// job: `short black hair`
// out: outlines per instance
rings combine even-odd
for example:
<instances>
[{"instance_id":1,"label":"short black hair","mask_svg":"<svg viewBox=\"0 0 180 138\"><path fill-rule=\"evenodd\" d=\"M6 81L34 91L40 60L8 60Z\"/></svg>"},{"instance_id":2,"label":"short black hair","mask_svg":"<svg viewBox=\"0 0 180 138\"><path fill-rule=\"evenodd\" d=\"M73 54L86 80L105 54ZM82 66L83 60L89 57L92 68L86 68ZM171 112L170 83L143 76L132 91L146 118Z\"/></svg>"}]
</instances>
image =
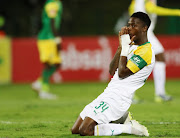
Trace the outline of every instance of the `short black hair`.
<instances>
[{"instance_id":1,"label":"short black hair","mask_svg":"<svg viewBox=\"0 0 180 138\"><path fill-rule=\"evenodd\" d=\"M138 18L146 24L148 28L149 28L149 27L151 23L151 21L149 17L146 13L142 12L136 12L132 14L131 17L133 17Z\"/></svg>"}]
</instances>

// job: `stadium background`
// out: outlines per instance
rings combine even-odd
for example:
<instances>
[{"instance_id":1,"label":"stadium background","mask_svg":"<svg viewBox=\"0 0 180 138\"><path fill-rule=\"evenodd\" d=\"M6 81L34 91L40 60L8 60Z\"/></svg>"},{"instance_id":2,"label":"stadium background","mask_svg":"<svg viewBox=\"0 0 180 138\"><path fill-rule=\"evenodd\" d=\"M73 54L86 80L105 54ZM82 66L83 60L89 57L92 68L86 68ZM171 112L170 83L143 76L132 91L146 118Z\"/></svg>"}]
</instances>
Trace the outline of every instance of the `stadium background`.
<instances>
[{"instance_id":1,"label":"stadium background","mask_svg":"<svg viewBox=\"0 0 180 138\"><path fill-rule=\"evenodd\" d=\"M115 24L117 20L129 6L130 0L125 1L119 0L111 0L113 1L105 0L63 0L63 6L64 10L61 29L60 34L64 36L85 35L113 35L114 31L113 29ZM36 36L36 35L40 28L41 22L41 11L44 1L45 0L12 0L14 1L6 0L0 0L0 14L4 16L6 20L6 24L5 24L4 28L6 32L9 36L18 37ZM177 27L180 21L179 17L159 17L155 32L159 34L180 34L180 28ZM180 2L179 0L175 0L171 1L167 0L158 0L159 5L166 7L173 8L179 8Z\"/></svg>"},{"instance_id":2,"label":"stadium background","mask_svg":"<svg viewBox=\"0 0 180 138\"><path fill-rule=\"evenodd\" d=\"M108 66L107 62L110 62L118 44L118 40L114 30L115 25L119 17L125 12L126 12L130 1L113 0L111 3L107 0L101 0L97 1L93 0L63 0L63 14L61 26L59 33L63 38L63 48L62 55L63 61L62 69L53 75L52 79L54 82L69 81L95 81L100 80L107 81L110 77L108 73ZM0 82L4 83L9 82L31 82L36 79L39 74L42 67L39 61L36 43L36 37L38 32L41 27L41 12L44 1L32 0L7 1L0 1L0 11L1 21L4 20L4 25L1 26L1 30L5 32L7 37L1 38L0 71ZM180 53L179 45L180 35L180 17L159 17L157 27L156 25L155 32L166 49L167 71L167 78L180 78L180 73L179 71L180 67L179 57ZM165 7L174 8L179 8L180 2L178 0L171 2L172 1L159 0L158 4ZM84 62L84 60L88 60L88 62Z\"/></svg>"},{"instance_id":3,"label":"stadium background","mask_svg":"<svg viewBox=\"0 0 180 138\"><path fill-rule=\"evenodd\" d=\"M72 135L70 130L76 119L83 108L87 104L97 97L106 87L110 77L108 73L108 65L112 56L116 49L118 41L117 36L114 32L114 27L118 18L127 10L130 0L63 0L64 11L63 15L61 28L59 33L63 38L63 48L62 55L64 59L62 70L59 70L52 79L57 82L64 81L60 83L51 83L51 92L57 95L59 99L50 101L39 99L31 88L31 82L38 76L41 65L38 58L38 53L36 45L36 37L41 25L41 10L45 0L0 0L0 26L5 21L4 25L0 27L0 137L5 138L41 138L39 137L48 138L76 138L80 136ZM166 89L169 94L173 96L173 101L165 103L154 103L154 87L153 82L150 78L143 87L137 91L137 95L142 99L142 102L131 106L130 110L133 114L134 118L147 127L150 133L150 137L162 137L171 138L180 137L180 120L179 116L180 112L180 91L180 47L179 43L180 37L180 18L176 17L158 17L158 23L155 29L156 34L165 47L166 51L167 65L167 76ZM180 0L158 0L161 6L172 8L180 8ZM137 136L121 134L121 138L133 137L137 138ZM88 62L83 61L88 60Z\"/></svg>"}]
</instances>

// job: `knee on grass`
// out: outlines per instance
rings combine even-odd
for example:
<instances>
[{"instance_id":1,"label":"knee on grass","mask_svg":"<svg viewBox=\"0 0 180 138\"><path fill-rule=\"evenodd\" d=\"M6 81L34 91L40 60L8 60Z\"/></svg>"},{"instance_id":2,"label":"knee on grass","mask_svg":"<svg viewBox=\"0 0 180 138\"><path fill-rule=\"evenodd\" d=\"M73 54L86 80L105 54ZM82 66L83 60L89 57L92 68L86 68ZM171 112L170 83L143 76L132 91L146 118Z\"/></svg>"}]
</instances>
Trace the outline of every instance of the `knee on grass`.
<instances>
[{"instance_id":1,"label":"knee on grass","mask_svg":"<svg viewBox=\"0 0 180 138\"><path fill-rule=\"evenodd\" d=\"M79 129L75 129L73 126L71 129L71 133L74 134L79 134Z\"/></svg>"},{"instance_id":2,"label":"knee on grass","mask_svg":"<svg viewBox=\"0 0 180 138\"><path fill-rule=\"evenodd\" d=\"M90 130L86 128L80 127L79 130L79 134L82 136L90 136L94 135L94 131L92 130Z\"/></svg>"}]
</instances>

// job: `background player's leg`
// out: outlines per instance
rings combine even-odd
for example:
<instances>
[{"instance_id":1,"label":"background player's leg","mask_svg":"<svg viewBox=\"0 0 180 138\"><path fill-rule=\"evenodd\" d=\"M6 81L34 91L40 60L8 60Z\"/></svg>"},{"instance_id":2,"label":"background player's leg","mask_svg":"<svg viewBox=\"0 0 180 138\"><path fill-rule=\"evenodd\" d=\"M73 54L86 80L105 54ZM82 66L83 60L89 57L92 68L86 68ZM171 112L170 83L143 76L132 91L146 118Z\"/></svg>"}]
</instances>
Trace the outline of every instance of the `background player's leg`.
<instances>
[{"instance_id":1,"label":"background player's leg","mask_svg":"<svg viewBox=\"0 0 180 138\"><path fill-rule=\"evenodd\" d=\"M44 63L44 67L41 73L41 75L36 81L32 83L32 88L38 92L39 93L40 91L49 92L49 82L50 78L55 71L56 71L57 67L57 65L49 65L48 63Z\"/></svg>"},{"instance_id":2,"label":"background player's leg","mask_svg":"<svg viewBox=\"0 0 180 138\"><path fill-rule=\"evenodd\" d=\"M156 57L156 61L153 72L154 81L155 89L155 101L157 102L161 102L162 100L165 101L171 100L171 96L168 96L166 93L165 89L166 75L166 66L165 62L164 53L159 53L161 54L157 54Z\"/></svg>"},{"instance_id":3,"label":"background player's leg","mask_svg":"<svg viewBox=\"0 0 180 138\"><path fill-rule=\"evenodd\" d=\"M156 57L156 60L155 65L153 70L153 74L155 89L155 101L158 102L170 100L171 98L170 96L166 95L165 87L166 77L166 66L164 54L164 49L162 45L155 35L154 34L152 30L149 30L148 33L148 40L151 42L152 46L153 49Z\"/></svg>"},{"instance_id":4,"label":"background player's leg","mask_svg":"<svg viewBox=\"0 0 180 138\"><path fill-rule=\"evenodd\" d=\"M42 82L44 86L44 89L43 87L42 85L42 90L46 92L50 91L49 90L49 83L51 75L55 72L56 69L54 65L46 65L46 66L43 71L42 74Z\"/></svg>"},{"instance_id":5,"label":"background player's leg","mask_svg":"<svg viewBox=\"0 0 180 138\"><path fill-rule=\"evenodd\" d=\"M164 95L165 93L165 86L166 72L165 67L166 69L166 65L164 61L163 53L159 54L157 54L156 57L156 61L153 72L154 81L155 89L155 94L158 95Z\"/></svg>"},{"instance_id":6,"label":"background player's leg","mask_svg":"<svg viewBox=\"0 0 180 138\"><path fill-rule=\"evenodd\" d=\"M39 93L39 97L42 99L55 99L58 97L55 95L50 93L49 89L50 90L49 86L50 88L49 84L51 75L56 71L56 66L54 65L50 65L46 63L44 64L44 68L42 72L42 81L41 85L42 83L41 89Z\"/></svg>"},{"instance_id":7,"label":"background player's leg","mask_svg":"<svg viewBox=\"0 0 180 138\"><path fill-rule=\"evenodd\" d=\"M41 89L42 85L42 80L41 75L38 79L33 82L31 88L32 86L32 89L36 91L38 94Z\"/></svg>"},{"instance_id":8,"label":"background player's leg","mask_svg":"<svg viewBox=\"0 0 180 138\"><path fill-rule=\"evenodd\" d=\"M83 121L81 117L79 116L71 129L72 134L79 134L79 128Z\"/></svg>"}]
</instances>

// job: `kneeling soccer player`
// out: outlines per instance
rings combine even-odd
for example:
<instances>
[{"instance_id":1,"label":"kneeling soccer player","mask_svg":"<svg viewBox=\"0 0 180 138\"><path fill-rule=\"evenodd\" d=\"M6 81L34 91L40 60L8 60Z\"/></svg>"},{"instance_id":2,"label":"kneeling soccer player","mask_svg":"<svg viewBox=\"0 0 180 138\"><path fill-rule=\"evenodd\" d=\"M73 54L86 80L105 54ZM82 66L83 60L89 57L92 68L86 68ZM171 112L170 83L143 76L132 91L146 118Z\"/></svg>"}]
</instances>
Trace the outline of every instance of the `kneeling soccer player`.
<instances>
[{"instance_id":1,"label":"kneeling soccer player","mask_svg":"<svg viewBox=\"0 0 180 138\"><path fill-rule=\"evenodd\" d=\"M155 62L155 56L150 43L147 38L147 31L151 23L149 17L146 13L140 12L135 12L130 18L128 22L128 26L123 27L119 33L119 46L113 59L110 64L110 73L113 77L106 88L102 94L84 108L71 130L73 134L79 134L83 136L93 136L91 135L100 136L105 136L118 135L122 133L141 135L149 136L146 126L141 125L135 120L126 121L124 124L112 123L122 117L127 111L131 105L133 93L139 88L143 86L146 80L151 73Z\"/></svg>"}]
</instances>

